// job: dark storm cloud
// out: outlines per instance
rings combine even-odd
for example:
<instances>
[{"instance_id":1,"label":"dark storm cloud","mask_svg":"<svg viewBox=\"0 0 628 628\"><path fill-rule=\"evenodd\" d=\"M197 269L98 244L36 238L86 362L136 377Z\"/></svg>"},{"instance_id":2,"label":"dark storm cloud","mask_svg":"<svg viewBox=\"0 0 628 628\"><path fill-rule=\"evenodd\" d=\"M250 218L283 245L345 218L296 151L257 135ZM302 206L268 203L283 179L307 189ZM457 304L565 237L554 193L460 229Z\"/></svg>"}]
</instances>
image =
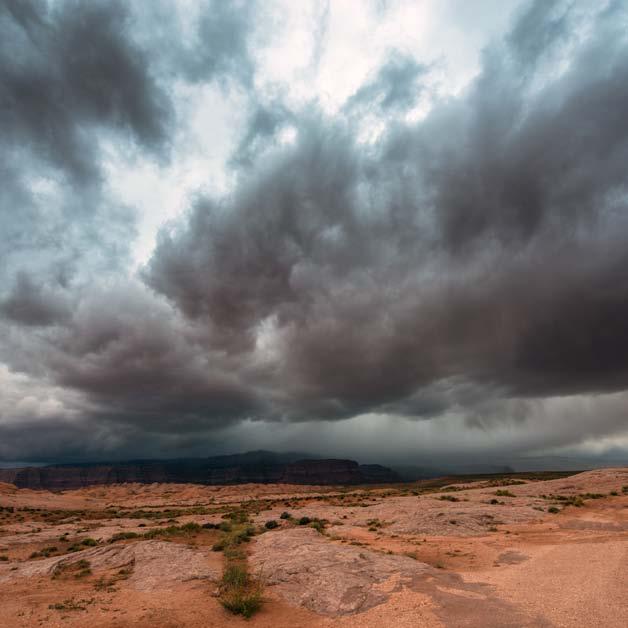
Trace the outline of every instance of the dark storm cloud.
<instances>
[{"instance_id":1,"label":"dark storm cloud","mask_svg":"<svg viewBox=\"0 0 628 628\"><path fill-rule=\"evenodd\" d=\"M14 285L6 300L0 302L0 314L19 324L34 326L47 326L68 318L69 314L68 305L62 295L53 293L41 285L37 285L27 273L19 272Z\"/></svg>"},{"instance_id":2,"label":"dark storm cloud","mask_svg":"<svg viewBox=\"0 0 628 628\"><path fill-rule=\"evenodd\" d=\"M74 453L76 441L130 452L136 439L157 445L214 433L244 420L298 422L347 419L370 411L424 419L456 413L475 429L551 421L551 410L538 410L548 398L560 395L592 395L628 389L627 272L628 55L625 6L615 2L594 18L586 35L573 35L579 17L559 4L535 2L519 18L509 35L483 52L481 72L464 93L435 103L427 117L413 124L399 119L421 99L426 66L395 53L333 118L311 103L299 112L249 93L251 117L232 159L238 185L224 198L200 196L182 219L164 229L140 283L111 270L114 259L124 258L132 229L123 209L114 221L102 189L91 180L99 170L96 147L81 161L85 128L99 127L114 135L126 132L140 149L160 155L168 142L168 81L214 80L252 88L251 15L227 3L203 4L189 47L180 23L130 38L128 29L143 17L127 17L122 4L55 4L47 13L34 4L6 4L2 26L23 56L27 83L43 93L42 120L29 97L23 111L6 108L20 134L0 160L7 177L10 202L0 206L7 221L18 205L24 216L0 249L11 256L11 271L1 269L0 312L6 322L0 346L9 381L17 371L41 384L40 405L62 389L61 408L38 410L11 402L12 417L31 430L43 411L59 429L53 451ZM36 228L43 207L25 183L43 160L84 183L73 189L73 202ZM555 428L519 435L521 447L563 443L620 429L623 419L621 398L598 424L583 420L566 430L567 406ZM67 53L68 41L81 42L84 23L102 31L93 38L101 43L83 58ZM14 421L0 431L21 457L47 450L43 441L30 451ZM363 120L372 115L387 127L377 142L362 143ZM21 94L14 59L1 74L11 94ZM61 253L33 263L28 256L41 241ZM118 77L96 51L105 49L128 66ZM58 94L68 91L77 107L59 114ZM296 129L294 144L275 141L287 125ZM86 73L75 85L67 70L74 63ZM83 269L85 281L72 283L67 267ZM40 46L53 58L48 81ZM160 4L151 17L168 15L170 5ZM173 43L165 52L150 48L150 42ZM85 207L99 209L85 221ZM34 227L24 241L22 226ZM77 414L83 422L72 431Z\"/></svg>"},{"instance_id":3,"label":"dark storm cloud","mask_svg":"<svg viewBox=\"0 0 628 628\"><path fill-rule=\"evenodd\" d=\"M203 340L202 332L187 327L181 323L166 305L133 286L120 286L103 293L92 294L75 316L71 326L54 340L54 351L49 357L58 384L88 393L91 400L99 405L112 421L150 425L154 430L169 425L170 430L184 431L190 426L197 428L207 422L214 425L260 410L254 390L228 373L237 369L237 361L216 351L199 351L199 345Z\"/></svg>"},{"instance_id":4,"label":"dark storm cloud","mask_svg":"<svg viewBox=\"0 0 628 628\"><path fill-rule=\"evenodd\" d=\"M621 323L628 314L623 275L628 147L628 43L620 25L626 11L619 4L597 16L592 36L578 45L561 75L547 65L561 50L566 15L537 2L521 18L503 44L485 51L483 71L463 97L438 104L427 118L414 126L395 127L375 148L359 147L352 127L315 117L300 120L298 144L269 159L231 198L222 203L207 200L197 203L187 224L161 238L146 279L192 319L205 321L215 330L212 342L236 354L252 354L261 325L272 325L281 359L276 363L276 415L294 418L342 418L374 410L424 416L430 407L441 411L437 397L421 400L421 390L452 377L468 379L499 397L589 393L624 389L628 384L627 338ZM411 63L385 66L374 81L356 94L382 95L381 103L409 105L421 69Z\"/></svg>"},{"instance_id":5,"label":"dark storm cloud","mask_svg":"<svg viewBox=\"0 0 628 628\"><path fill-rule=\"evenodd\" d=\"M195 40L182 38L177 4L162 4L166 17L158 29L145 18L151 7L118 2L0 1L0 233L0 396L1 457L14 457L18 451L73 455L80 449L121 447L134 442L141 424L145 442L157 442L146 431L185 430L187 425L219 424L259 406L255 393L228 374L232 367L222 355L200 354L194 331L177 324L177 316L136 285L132 290L120 277L127 272L130 248L136 235L134 212L111 199L105 162L120 155L165 162L176 123L172 83L231 80L249 84L253 73L245 42L252 14L231 3L213 2L199 6ZM169 43L158 36L164 24Z\"/></svg>"},{"instance_id":6,"label":"dark storm cloud","mask_svg":"<svg viewBox=\"0 0 628 628\"><path fill-rule=\"evenodd\" d=\"M53 3L11 0L0 7L0 87L2 102L0 110L0 129L4 142L32 145L39 156L53 163L80 180L96 175L98 170L92 137L87 133L92 125L103 125L121 132L130 132L146 148L159 149L167 138L169 102L148 72L148 56L132 44L128 34L130 26L126 4L119 2L69 2Z\"/></svg>"}]
</instances>

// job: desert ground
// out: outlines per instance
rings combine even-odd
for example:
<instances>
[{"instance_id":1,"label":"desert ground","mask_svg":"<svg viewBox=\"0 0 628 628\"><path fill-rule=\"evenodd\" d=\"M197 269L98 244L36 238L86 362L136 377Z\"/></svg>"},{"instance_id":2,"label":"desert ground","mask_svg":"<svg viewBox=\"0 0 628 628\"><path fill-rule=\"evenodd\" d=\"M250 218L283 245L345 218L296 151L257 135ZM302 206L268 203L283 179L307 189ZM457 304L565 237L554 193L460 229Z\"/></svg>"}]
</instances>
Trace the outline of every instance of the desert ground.
<instances>
[{"instance_id":1,"label":"desert ground","mask_svg":"<svg viewBox=\"0 0 628 628\"><path fill-rule=\"evenodd\" d=\"M216 626L287 627L544 627L628 627L628 468L589 471L572 475L535 474L432 480L390 486L342 487L275 485L204 486L167 484L102 486L57 493L19 489L7 484L0 485L0 627L66 626L115 627L209 627Z\"/></svg>"}]
</instances>

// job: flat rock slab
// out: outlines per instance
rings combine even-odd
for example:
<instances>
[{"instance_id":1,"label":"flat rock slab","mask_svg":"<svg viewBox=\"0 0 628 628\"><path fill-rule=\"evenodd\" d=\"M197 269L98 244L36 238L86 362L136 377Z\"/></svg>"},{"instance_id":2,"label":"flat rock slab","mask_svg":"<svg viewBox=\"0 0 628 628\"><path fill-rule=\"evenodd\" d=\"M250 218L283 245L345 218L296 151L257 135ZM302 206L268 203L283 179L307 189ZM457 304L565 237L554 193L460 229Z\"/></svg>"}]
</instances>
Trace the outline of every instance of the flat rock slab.
<instances>
[{"instance_id":1,"label":"flat rock slab","mask_svg":"<svg viewBox=\"0 0 628 628\"><path fill-rule=\"evenodd\" d=\"M386 601L392 593L412 584L421 577L434 571L431 567L409 557L383 554L358 547L337 545L311 528L297 528L267 533L256 539L251 558L254 569L260 571L267 585L274 585L279 595L289 603L302 606L322 615L335 616L361 612Z\"/></svg>"},{"instance_id":2,"label":"flat rock slab","mask_svg":"<svg viewBox=\"0 0 628 628\"><path fill-rule=\"evenodd\" d=\"M52 576L56 568L74 564L81 560L89 561L91 570L96 573L100 570L130 568L131 574L127 582L134 590L143 591L167 589L174 584L192 579L206 579L217 580L221 573L219 565L213 564L205 551L187 548L185 545L152 540L121 544L115 544L97 547L78 552L36 561L30 561L10 566L0 566L0 583L38 576Z\"/></svg>"}]
</instances>

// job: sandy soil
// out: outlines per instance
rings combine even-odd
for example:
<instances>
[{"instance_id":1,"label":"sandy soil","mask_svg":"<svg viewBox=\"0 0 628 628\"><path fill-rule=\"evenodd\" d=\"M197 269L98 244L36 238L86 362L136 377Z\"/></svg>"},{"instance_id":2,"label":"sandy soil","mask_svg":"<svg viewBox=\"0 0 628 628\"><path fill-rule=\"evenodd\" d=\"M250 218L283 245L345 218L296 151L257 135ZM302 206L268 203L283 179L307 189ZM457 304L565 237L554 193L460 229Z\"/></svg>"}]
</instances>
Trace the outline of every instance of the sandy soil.
<instances>
[{"instance_id":1,"label":"sandy soil","mask_svg":"<svg viewBox=\"0 0 628 628\"><path fill-rule=\"evenodd\" d=\"M389 487L358 488L263 485L204 487L189 485L118 485L55 493L19 489L0 483L0 627L62 626L119 627L210 627L214 626L297 627L518 627L628 627L628 469L606 469L553 480L531 480L520 483L500 478L434 488L425 482ZM217 524L237 509L244 509L260 532L246 546L249 564L265 581L264 606L250 621L224 611L217 596L224 555L211 549L220 531L203 528L170 536L167 531L188 522ZM324 535L298 521L301 517L326 520ZM280 525L266 532L263 523L273 518ZM131 538L108 542L118 533L126 533ZM292 519L280 519L281 512L290 512ZM150 530L151 539L139 537Z\"/></svg>"}]
</instances>

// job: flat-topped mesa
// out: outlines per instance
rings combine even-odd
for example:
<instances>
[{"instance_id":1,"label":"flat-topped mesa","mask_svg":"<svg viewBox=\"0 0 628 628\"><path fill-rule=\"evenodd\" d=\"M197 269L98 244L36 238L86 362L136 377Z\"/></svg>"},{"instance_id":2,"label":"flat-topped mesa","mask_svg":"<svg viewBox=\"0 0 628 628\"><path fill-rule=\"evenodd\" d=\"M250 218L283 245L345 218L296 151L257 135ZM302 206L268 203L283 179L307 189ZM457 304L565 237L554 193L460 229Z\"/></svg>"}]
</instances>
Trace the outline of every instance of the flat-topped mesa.
<instances>
[{"instance_id":1,"label":"flat-topped mesa","mask_svg":"<svg viewBox=\"0 0 628 628\"><path fill-rule=\"evenodd\" d=\"M20 488L41 489L56 491L67 490L91 486L124 483L194 483L208 485L254 483L278 483L324 485L389 483L401 481L399 476L390 469L376 465L359 465L356 461L339 459L308 459L284 462L271 457L265 459L258 456L248 459L245 454L236 459L228 460L215 458L161 461L137 461L125 463L65 465L0 469L0 482L10 483Z\"/></svg>"}]
</instances>

